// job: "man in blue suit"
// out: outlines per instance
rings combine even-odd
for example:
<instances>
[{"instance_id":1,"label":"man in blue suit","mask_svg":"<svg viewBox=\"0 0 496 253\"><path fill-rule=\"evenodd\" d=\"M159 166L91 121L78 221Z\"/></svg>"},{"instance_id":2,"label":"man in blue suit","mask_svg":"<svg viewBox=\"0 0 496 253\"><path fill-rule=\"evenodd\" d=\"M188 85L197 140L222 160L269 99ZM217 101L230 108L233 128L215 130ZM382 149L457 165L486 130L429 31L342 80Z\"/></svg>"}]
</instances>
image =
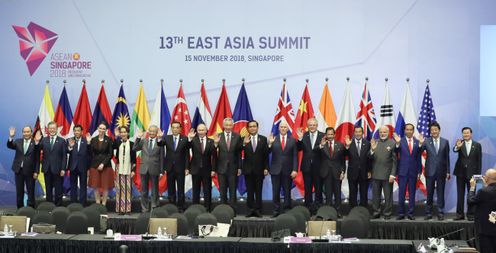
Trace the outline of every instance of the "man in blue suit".
<instances>
[{"instance_id":1,"label":"man in blue suit","mask_svg":"<svg viewBox=\"0 0 496 253\"><path fill-rule=\"evenodd\" d=\"M434 191L437 191L437 209L438 211L437 216L439 220L444 220L444 208L445 204L444 195L446 180L450 180L450 158L449 156L450 148L448 140L440 137L440 126L437 122L433 122L429 128L431 137L424 140L424 137L420 134L419 139L421 146L421 150L427 152L427 157L425 163L424 173L426 180L427 196L426 213L425 220L429 220L432 219L432 211Z\"/></svg>"},{"instance_id":2,"label":"man in blue suit","mask_svg":"<svg viewBox=\"0 0 496 253\"><path fill-rule=\"evenodd\" d=\"M284 209L291 209L291 181L296 177L298 169L297 154L297 144L295 139L288 134L289 128L287 122L281 121L279 125L279 130L280 134L277 136L270 136L269 141L269 150L272 154L272 158L269 171L271 175L273 200L274 208L273 217L276 217L283 211L280 204L281 185L284 192Z\"/></svg>"},{"instance_id":3,"label":"man in blue suit","mask_svg":"<svg viewBox=\"0 0 496 253\"><path fill-rule=\"evenodd\" d=\"M67 145L65 140L61 137L57 136L57 123L52 121L48 123L47 127L48 127L49 136L42 138L39 130L36 134L35 139L35 143L39 143L40 149L43 153L42 168L44 175L46 190L46 200L53 203L58 206L62 206L62 201L63 187L62 189L63 179L67 165ZM53 192L55 189L55 197Z\"/></svg>"},{"instance_id":4,"label":"man in blue suit","mask_svg":"<svg viewBox=\"0 0 496 253\"><path fill-rule=\"evenodd\" d=\"M68 146L69 162L68 166L70 171L70 196L71 202L78 202L78 178L79 180L79 201L83 206L86 204L87 194L87 173L89 166L90 159L89 146L86 138L82 136L83 129L81 125L78 124L73 127L74 137L68 139Z\"/></svg>"},{"instance_id":5,"label":"man in blue suit","mask_svg":"<svg viewBox=\"0 0 496 253\"><path fill-rule=\"evenodd\" d=\"M409 198L408 211L407 215L408 219L415 220L414 213L416 184L421 174L421 149L419 140L413 137L415 126L409 122L405 126L405 137L402 138L396 134L393 135L397 145L395 147L396 151L399 155L397 171L399 190L399 207L397 220L401 220L405 218L405 198L407 186L408 186Z\"/></svg>"}]
</instances>

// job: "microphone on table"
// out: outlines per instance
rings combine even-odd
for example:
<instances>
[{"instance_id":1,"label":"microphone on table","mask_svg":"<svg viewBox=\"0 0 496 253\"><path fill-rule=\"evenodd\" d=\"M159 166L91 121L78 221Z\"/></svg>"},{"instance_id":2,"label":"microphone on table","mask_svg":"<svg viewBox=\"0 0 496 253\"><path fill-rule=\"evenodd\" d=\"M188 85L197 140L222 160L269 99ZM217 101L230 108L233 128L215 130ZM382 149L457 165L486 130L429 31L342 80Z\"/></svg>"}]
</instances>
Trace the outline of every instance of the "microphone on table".
<instances>
[{"instance_id":1,"label":"microphone on table","mask_svg":"<svg viewBox=\"0 0 496 253\"><path fill-rule=\"evenodd\" d=\"M154 235L149 233L151 221L152 216L154 208L155 207L151 207L149 221L148 219L147 230L146 232L143 236L142 234L142 239L145 240L155 239L157 237L155 236Z\"/></svg>"},{"instance_id":2,"label":"microphone on table","mask_svg":"<svg viewBox=\"0 0 496 253\"><path fill-rule=\"evenodd\" d=\"M317 239L312 239L312 242L327 242L329 241L328 237L327 239L322 239L322 232L324 225L325 222L324 217L320 216L315 217L317 218L321 218L322 219L321 222L321 226L319 230L319 238Z\"/></svg>"}]
</instances>

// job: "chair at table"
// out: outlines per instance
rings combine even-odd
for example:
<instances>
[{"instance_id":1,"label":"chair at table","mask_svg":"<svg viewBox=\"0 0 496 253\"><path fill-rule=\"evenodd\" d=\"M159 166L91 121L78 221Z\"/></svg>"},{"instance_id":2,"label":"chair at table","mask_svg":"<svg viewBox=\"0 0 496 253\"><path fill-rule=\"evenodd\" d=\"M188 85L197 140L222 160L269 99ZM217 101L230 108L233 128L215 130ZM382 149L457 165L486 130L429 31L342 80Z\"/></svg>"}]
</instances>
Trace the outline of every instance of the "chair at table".
<instances>
[{"instance_id":1,"label":"chair at table","mask_svg":"<svg viewBox=\"0 0 496 253\"><path fill-rule=\"evenodd\" d=\"M72 203L67 206L67 207L70 211L71 213L77 211L82 211L84 208L82 204L78 203Z\"/></svg>"},{"instance_id":2,"label":"chair at table","mask_svg":"<svg viewBox=\"0 0 496 253\"><path fill-rule=\"evenodd\" d=\"M298 226L296 218L292 215L287 213L286 213L279 215L274 221L273 228L273 232L276 232L282 230L289 229L293 236L296 231L297 233L297 226Z\"/></svg>"},{"instance_id":3,"label":"chair at table","mask_svg":"<svg viewBox=\"0 0 496 253\"><path fill-rule=\"evenodd\" d=\"M141 213L138 217L135 222L134 231L135 234L143 234L147 233L149 227L150 213Z\"/></svg>"},{"instance_id":4,"label":"chair at table","mask_svg":"<svg viewBox=\"0 0 496 253\"><path fill-rule=\"evenodd\" d=\"M87 216L88 222L88 227L93 227L94 229L94 233L96 234L100 233L100 214L95 208L89 207L87 207L82 210L82 212Z\"/></svg>"},{"instance_id":5,"label":"chair at table","mask_svg":"<svg viewBox=\"0 0 496 253\"><path fill-rule=\"evenodd\" d=\"M188 235L189 233L189 227L188 220L184 214L178 213L174 213L170 215L169 214L169 218L173 218L177 220L177 235Z\"/></svg>"},{"instance_id":6,"label":"chair at table","mask_svg":"<svg viewBox=\"0 0 496 253\"><path fill-rule=\"evenodd\" d=\"M94 208L97 210L98 210L99 214L107 214L108 212L106 206L102 205L103 204L94 203L89 206L89 207Z\"/></svg>"},{"instance_id":7,"label":"chair at table","mask_svg":"<svg viewBox=\"0 0 496 253\"><path fill-rule=\"evenodd\" d=\"M203 205L199 204L194 204L190 206L186 209L195 209L199 210L203 213L206 213L207 211L205 207Z\"/></svg>"},{"instance_id":8,"label":"chair at table","mask_svg":"<svg viewBox=\"0 0 496 253\"><path fill-rule=\"evenodd\" d=\"M166 218L170 215L169 214L166 209L162 208L158 208L154 209L152 213L152 217L150 218Z\"/></svg>"},{"instance_id":9,"label":"chair at table","mask_svg":"<svg viewBox=\"0 0 496 253\"><path fill-rule=\"evenodd\" d=\"M79 211L75 211L70 213L66 221L65 229L65 233L68 234L87 234L88 232L88 219L86 215L83 212Z\"/></svg>"},{"instance_id":10,"label":"chair at table","mask_svg":"<svg viewBox=\"0 0 496 253\"><path fill-rule=\"evenodd\" d=\"M299 205L294 207L291 210L297 211L301 213L305 216L305 220L307 221L310 220L311 216L311 213L308 208L302 205Z\"/></svg>"},{"instance_id":11,"label":"chair at table","mask_svg":"<svg viewBox=\"0 0 496 253\"><path fill-rule=\"evenodd\" d=\"M234 210L230 205L226 204L220 204L215 207L212 212L222 210L223 210L230 214L229 215L230 219L234 218L236 215L235 211Z\"/></svg>"},{"instance_id":12,"label":"chair at table","mask_svg":"<svg viewBox=\"0 0 496 253\"><path fill-rule=\"evenodd\" d=\"M31 220L33 219L35 214L36 214L36 210L32 207L28 206L24 207L23 207L18 210L17 209L16 215L21 216L25 216L31 219Z\"/></svg>"},{"instance_id":13,"label":"chair at table","mask_svg":"<svg viewBox=\"0 0 496 253\"><path fill-rule=\"evenodd\" d=\"M45 211L50 212L57 207L56 206L54 203L46 201L47 202L41 202L36 209L39 211Z\"/></svg>"},{"instance_id":14,"label":"chair at table","mask_svg":"<svg viewBox=\"0 0 496 253\"><path fill-rule=\"evenodd\" d=\"M215 209L210 213L216 217L218 222L220 223L231 224L232 218L231 213L227 210L220 208L216 208L218 209Z\"/></svg>"},{"instance_id":15,"label":"chair at table","mask_svg":"<svg viewBox=\"0 0 496 253\"><path fill-rule=\"evenodd\" d=\"M57 231L64 233L65 229L65 225L68 217L70 214L70 212L68 208L66 207L61 207L63 206L59 207L56 207L51 213L53 221L56 226Z\"/></svg>"},{"instance_id":16,"label":"chair at table","mask_svg":"<svg viewBox=\"0 0 496 253\"><path fill-rule=\"evenodd\" d=\"M41 224L39 223L53 224L53 219L51 214L47 211L38 211L34 216L32 221L31 224Z\"/></svg>"},{"instance_id":17,"label":"chair at table","mask_svg":"<svg viewBox=\"0 0 496 253\"><path fill-rule=\"evenodd\" d=\"M206 225L210 225L217 226L217 219L213 214L209 213L202 213L197 216L195 220L195 225L194 231L196 235L198 231L198 234L200 235L204 235L209 234L209 231L205 232L202 233L204 234L199 233L200 226L201 227Z\"/></svg>"},{"instance_id":18,"label":"chair at table","mask_svg":"<svg viewBox=\"0 0 496 253\"><path fill-rule=\"evenodd\" d=\"M317 211L316 216L316 220L332 220L337 221L338 217L336 209L334 207L325 205L325 206L320 207Z\"/></svg>"},{"instance_id":19,"label":"chair at table","mask_svg":"<svg viewBox=\"0 0 496 253\"><path fill-rule=\"evenodd\" d=\"M287 213L294 216L296 220L297 224L296 228L296 232L300 232L304 233L306 230L306 219L304 214L299 210L292 209L287 212Z\"/></svg>"},{"instance_id":20,"label":"chair at table","mask_svg":"<svg viewBox=\"0 0 496 253\"><path fill-rule=\"evenodd\" d=\"M342 221L341 220L339 234L344 238L349 238L354 237L362 239L364 239L368 238L368 228L366 224L363 220L362 218L346 216Z\"/></svg>"},{"instance_id":21,"label":"chair at table","mask_svg":"<svg viewBox=\"0 0 496 253\"><path fill-rule=\"evenodd\" d=\"M201 210L199 210L195 208L188 208L184 213L184 214L188 221L189 229L189 233L187 234L194 234L195 229L195 225L196 217L201 214L202 214Z\"/></svg>"},{"instance_id":22,"label":"chair at table","mask_svg":"<svg viewBox=\"0 0 496 253\"><path fill-rule=\"evenodd\" d=\"M172 204L173 203L169 203L165 205L158 208L156 209L163 209L167 210L168 214L171 215L175 213L178 213L179 211L179 210L176 205Z\"/></svg>"}]
</instances>

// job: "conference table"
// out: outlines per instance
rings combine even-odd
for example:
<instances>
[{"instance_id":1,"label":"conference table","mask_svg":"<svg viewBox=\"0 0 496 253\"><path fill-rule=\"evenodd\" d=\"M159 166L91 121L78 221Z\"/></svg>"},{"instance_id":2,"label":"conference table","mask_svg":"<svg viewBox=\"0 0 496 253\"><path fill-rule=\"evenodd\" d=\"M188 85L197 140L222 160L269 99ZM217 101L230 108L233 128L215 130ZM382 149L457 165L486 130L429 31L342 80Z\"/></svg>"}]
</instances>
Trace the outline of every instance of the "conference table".
<instances>
[{"instance_id":1,"label":"conference table","mask_svg":"<svg viewBox=\"0 0 496 253\"><path fill-rule=\"evenodd\" d=\"M111 239L107 239L102 235L92 235L40 234L35 236L20 236L13 238L6 238L0 237L0 253L32 252L47 253L58 253L62 252L73 253L108 253L119 252L118 250L121 245L125 245L129 247L129 252L135 253L154 252L195 253L196 252L219 253L272 253L295 252L311 252L315 253L322 252L370 252L377 253L381 252L402 253L409 253L416 252L415 247L416 242L409 240L388 240L364 239L354 242L335 242L331 243L319 242L304 244L289 244L281 242L274 242L269 238L250 238L232 237L218 238L210 237L206 238L184 239L178 239L166 241L162 240L130 241L118 241Z\"/></svg>"}]
</instances>

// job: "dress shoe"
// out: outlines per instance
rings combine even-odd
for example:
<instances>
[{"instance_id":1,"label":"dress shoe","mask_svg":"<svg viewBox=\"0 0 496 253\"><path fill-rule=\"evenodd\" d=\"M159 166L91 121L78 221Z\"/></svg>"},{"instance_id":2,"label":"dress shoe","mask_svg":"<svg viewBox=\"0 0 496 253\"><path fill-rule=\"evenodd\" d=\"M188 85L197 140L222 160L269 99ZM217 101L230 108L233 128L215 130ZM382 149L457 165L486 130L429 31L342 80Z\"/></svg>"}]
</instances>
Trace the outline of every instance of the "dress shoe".
<instances>
[{"instance_id":1,"label":"dress shoe","mask_svg":"<svg viewBox=\"0 0 496 253\"><path fill-rule=\"evenodd\" d=\"M440 214L439 216L438 214L438 220L440 221L444 220L444 215Z\"/></svg>"},{"instance_id":2,"label":"dress shoe","mask_svg":"<svg viewBox=\"0 0 496 253\"><path fill-rule=\"evenodd\" d=\"M470 216L467 216L467 220L470 221L474 221L474 217Z\"/></svg>"},{"instance_id":3,"label":"dress shoe","mask_svg":"<svg viewBox=\"0 0 496 253\"><path fill-rule=\"evenodd\" d=\"M391 216L384 216L384 220L390 220L391 218Z\"/></svg>"},{"instance_id":4,"label":"dress shoe","mask_svg":"<svg viewBox=\"0 0 496 253\"><path fill-rule=\"evenodd\" d=\"M371 217L374 219L376 219L380 218L380 214L375 214Z\"/></svg>"},{"instance_id":5,"label":"dress shoe","mask_svg":"<svg viewBox=\"0 0 496 253\"><path fill-rule=\"evenodd\" d=\"M432 219L432 215L429 215L425 216L424 220L431 220Z\"/></svg>"},{"instance_id":6,"label":"dress shoe","mask_svg":"<svg viewBox=\"0 0 496 253\"><path fill-rule=\"evenodd\" d=\"M260 211L257 210L253 212L254 217L256 217L261 218L262 216L260 212Z\"/></svg>"},{"instance_id":7,"label":"dress shoe","mask_svg":"<svg viewBox=\"0 0 496 253\"><path fill-rule=\"evenodd\" d=\"M409 215L406 217L410 220L415 220L415 217L413 215Z\"/></svg>"},{"instance_id":8,"label":"dress shoe","mask_svg":"<svg viewBox=\"0 0 496 253\"><path fill-rule=\"evenodd\" d=\"M396 220L401 220L405 219L405 216L401 215L397 217Z\"/></svg>"},{"instance_id":9,"label":"dress shoe","mask_svg":"<svg viewBox=\"0 0 496 253\"><path fill-rule=\"evenodd\" d=\"M252 212L250 212L247 216L246 214L246 218L255 217L255 214L253 210Z\"/></svg>"},{"instance_id":10,"label":"dress shoe","mask_svg":"<svg viewBox=\"0 0 496 253\"><path fill-rule=\"evenodd\" d=\"M458 220L464 220L464 216L457 215L453 220L457 221Z\"/></svg>"},{"instance_id":11,"label":"dress shoe","mask_svg":"<svg viewBox=\"0 0 496 253\"><path fill-rule=\"evenodd\" d=\"M278 212L274 212L272 216L271 217L271 218L275 218L279 216L281 214Z\"/></svg>"}]
</instances>

